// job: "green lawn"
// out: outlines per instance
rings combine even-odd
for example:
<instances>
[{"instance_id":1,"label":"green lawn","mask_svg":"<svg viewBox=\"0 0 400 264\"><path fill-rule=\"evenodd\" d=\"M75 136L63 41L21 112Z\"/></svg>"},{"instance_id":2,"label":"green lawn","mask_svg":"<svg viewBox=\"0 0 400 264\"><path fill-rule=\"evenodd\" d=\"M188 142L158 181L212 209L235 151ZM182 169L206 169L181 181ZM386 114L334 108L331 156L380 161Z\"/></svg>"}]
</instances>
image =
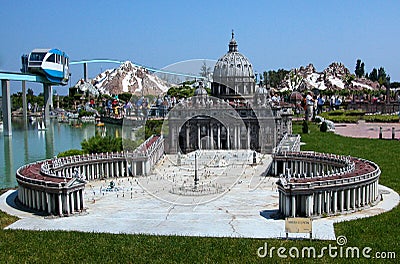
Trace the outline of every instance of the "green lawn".
<instances>
[{"instance_id":1,"label":"green lawn","mask_svg":"<svg viewBox=\"0 0 400 264\"><path fill-rule=\"evenodd\" d=\"M324 241L261 239L209 238L137 235L122 235L70 232L49 232L5 230L0 230L0 263L106 263L110 262L118 263L252 263L260 261L267 262L286 262L289 260L278 258L275 250L273 259L267 257L263 259L257 257L257 249L268 242L268 248L284 246L287 250L294 245L298 248L309 246L315 247L318 253L322 247L330 245L337 246L335 241ZM306 143L301 149L357 156L371 160L380 165L382 172L380 183L390 187L398 192L400 191L400 141L395 141L368 139L355 139L338 136L331 133L321 133L315 125L310 125L311 134L302 135L302 141ZM347 239L347 246L372 247L372 252L381 251L395 251L400 256L399 248L400 222L400 210L398 206L392 211L378 216L335 225L336 235L345 235ZM291 262L312 263L335 263L349 261L344 258L330 258L326 252L322 259L290 259ZM2 227L14 220L2 212L0 218ZM354 262L363 263L372 261L362 258L350 260ZM294 123L294 133L301 133L300 125ZM396 263L392 258L391 262Z\"/></svg>"}]
</instances>

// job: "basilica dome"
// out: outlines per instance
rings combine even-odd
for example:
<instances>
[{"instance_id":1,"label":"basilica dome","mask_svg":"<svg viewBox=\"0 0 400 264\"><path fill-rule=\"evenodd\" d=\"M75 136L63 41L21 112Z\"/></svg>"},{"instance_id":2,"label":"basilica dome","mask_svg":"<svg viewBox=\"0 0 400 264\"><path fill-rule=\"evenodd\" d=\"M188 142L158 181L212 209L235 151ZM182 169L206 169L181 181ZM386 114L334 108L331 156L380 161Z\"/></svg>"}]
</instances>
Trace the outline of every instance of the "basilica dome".
<instances>
[{"instance_id":1,"label":"basilica dome","mask_svg":"<svg viewBox=\"0 0 400 264\"><path fill-rule=\"evenodd\" d=\"M232 31L232 37L229 43L229 51L218 60L214 68L213 77L212 94L219 97L233 97L238 96L247 97L250 95L254 94L255 86L253 67L251 63L244 55L239 52L237 43L234 37L234 33Z\"/></svg>"},{"instance_id":2,"label":"basilica dome","mask_svg":"<svg viewBox=\"0 0 400 264\"><path fill-rule=\"evenodd\" d=\"M237 45L238 47L236 40L234 39L234 35L232 32L232 38L229 44L229 51L218 60L215 66L213 75L214 79L216 78L235 77L237 76L254 78L254 75L252 65L248 59L242 54L238 52Z\"/></svg>"}]
</instances>

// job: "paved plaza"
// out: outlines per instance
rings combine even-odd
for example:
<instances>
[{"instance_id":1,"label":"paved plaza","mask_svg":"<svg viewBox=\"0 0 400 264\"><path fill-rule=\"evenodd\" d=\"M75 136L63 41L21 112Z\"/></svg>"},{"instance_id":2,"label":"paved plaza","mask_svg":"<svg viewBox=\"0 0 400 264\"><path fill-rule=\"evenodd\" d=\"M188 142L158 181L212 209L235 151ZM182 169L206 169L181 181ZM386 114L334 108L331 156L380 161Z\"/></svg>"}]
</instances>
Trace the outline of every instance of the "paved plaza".
<instances>
[{"instance_id":1,"label":"paved plaza","mask_svg":"<svg viewBox=\"0 0 400 264\"><path fill-rule=\"evenodd\" d=\"M369 123L361 120L354 124L350 123L346 124L335 124L335 133L343 136L359 138L372 138L379 139L380 128L382 127L382 139L392 139L392 128L394 128L395 135L395 139L400 140L400 123Z\"/></svg>"},{"instance_id":2,"label":"paved plaza","mask_svg":"<svg viewBox=\"0 0 400 264\"><path fill-rule=\"evenodd\" d=\"M13 229L40 230L70 230L88 232L171 235L225 237L274 238L285 238L284 220L275 220L278 209L278 193L275 183L278 179L264 176L265 172L272 161L271 155L256 154L256 164L253 164L253 151L205 151L182 155L167 155L157 164L152 174L146 177L133 177L102 180L88 183L85 189L85 204L87 212L69 217L45 217L19 210L14 203L16 192L12 190L0 196L0 209L21 219L6 228ZM313 221L313 238L318 239L335 240L333 222L350 220L374 215L390 210L399 203L399 195L390 189L379 185L379 191L383 200L374 207L352 214L317 219ZM198 174L198 183L194 184L194 172L195 158L197 162ZM290 234L290 237L302 237L307 238L309 234ZM110 189L111 180L116 185Z\"/></svg>"}]
</instances>

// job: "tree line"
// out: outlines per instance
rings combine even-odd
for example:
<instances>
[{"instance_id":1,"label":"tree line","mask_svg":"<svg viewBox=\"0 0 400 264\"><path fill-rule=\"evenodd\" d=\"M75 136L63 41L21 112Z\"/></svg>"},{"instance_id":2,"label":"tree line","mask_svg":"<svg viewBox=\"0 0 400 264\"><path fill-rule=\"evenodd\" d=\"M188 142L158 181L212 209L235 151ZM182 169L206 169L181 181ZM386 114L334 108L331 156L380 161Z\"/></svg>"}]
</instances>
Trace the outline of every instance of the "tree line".
<instances>
[{"instance_id":1,"label":"tree line","mask_svg":"<svg viewBox=\"0 0 400 264\"><path fill-rule=\"evenodd\" d=\"M355 72L356 77L360 78L364 77L374 82L376 82L376 81L381 85L389 85L390 83L390 76L386 74L384 67L380 67L379 69L375 68L372 69L370 73L366 72L365 71L365 64L361 59L357 59L354 74Z\"/></svg>"}]
</instances>

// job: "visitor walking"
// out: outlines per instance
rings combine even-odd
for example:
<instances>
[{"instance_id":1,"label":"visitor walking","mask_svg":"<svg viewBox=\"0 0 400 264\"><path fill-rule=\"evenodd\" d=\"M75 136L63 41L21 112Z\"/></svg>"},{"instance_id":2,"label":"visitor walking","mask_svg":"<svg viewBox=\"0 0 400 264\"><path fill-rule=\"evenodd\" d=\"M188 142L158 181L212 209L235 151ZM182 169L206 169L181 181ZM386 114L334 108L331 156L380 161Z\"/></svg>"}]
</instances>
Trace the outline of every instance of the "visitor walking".
<instances>
[{"instance_id":1,"label":"visitor walking","mask_svg":"<svg viewBox=\"0 0 400 264\"><path fill-rule=\"evenodd\" d=\"M333 94L330 98L330 110L333 111L335 110L335 99L336 99L334 95Z\"/></svg>"},{"instance_id":2,"label":"visitor walking","mask_svg":"<svg viewBox=\"0 0 400 264\"><path fill-rule=\"evenodd\" d=\"M318 95L317 100L317 114L321 114L323 111L323 107L325 103L325 99L320 95Z\"/></svg>"},{"instance_id":3,"label":"visitor walking","mask_svg":"<svg viewBox=\"0 0 400 264\"><path fill-rule=\"evenodd\" d=\"M308 121L313 117L313 112L314 100L312 96L311 92L308 92L308 93L305 99L306 99L306 107L305 120Z\"/></svg>"}]
</instances>

